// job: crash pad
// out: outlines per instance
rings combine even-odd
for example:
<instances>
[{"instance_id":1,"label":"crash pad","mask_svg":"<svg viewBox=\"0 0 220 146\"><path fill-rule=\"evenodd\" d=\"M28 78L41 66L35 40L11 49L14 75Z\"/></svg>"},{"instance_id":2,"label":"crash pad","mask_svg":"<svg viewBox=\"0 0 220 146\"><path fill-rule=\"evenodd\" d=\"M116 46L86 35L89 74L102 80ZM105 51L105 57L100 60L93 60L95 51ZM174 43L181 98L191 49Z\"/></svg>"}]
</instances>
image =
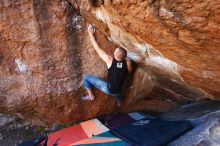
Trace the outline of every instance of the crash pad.
<instances>
[{"instance_id":1,"label":"crash pad","mask_svg":"<svg viewBox=\"0 0 220 146\"><path fill-rule=\"evenodd\" d=\"M117 136L128 143L132 145L145 146L162 146L166 145L180 136L193 128L192 124L188 121L185 120L181 121L166 121L159 119L150 120L148 119L142 119L131 124L125 125L117 128L113 128L110 132Z\"/></svg>"}]
</instances>

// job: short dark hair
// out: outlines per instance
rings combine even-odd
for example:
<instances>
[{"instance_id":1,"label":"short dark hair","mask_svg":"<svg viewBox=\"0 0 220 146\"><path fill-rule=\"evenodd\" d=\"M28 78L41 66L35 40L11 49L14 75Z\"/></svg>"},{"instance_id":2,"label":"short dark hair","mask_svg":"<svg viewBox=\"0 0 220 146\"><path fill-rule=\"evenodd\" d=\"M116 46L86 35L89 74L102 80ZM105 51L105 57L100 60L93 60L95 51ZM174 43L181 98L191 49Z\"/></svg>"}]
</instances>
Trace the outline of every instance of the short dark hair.
<instances>
[{"instance_id":1,"label":"short dark hair","mask_svg":"<svg viewBox=\"0 0 220 146\"><path fill-rule=\"evenodd\" d=\"M122 54L122 58L120 59L124 60L127 56L127 52L124 48L120 47L118 47L118 48Z\"/></svg>"}]
</instances>

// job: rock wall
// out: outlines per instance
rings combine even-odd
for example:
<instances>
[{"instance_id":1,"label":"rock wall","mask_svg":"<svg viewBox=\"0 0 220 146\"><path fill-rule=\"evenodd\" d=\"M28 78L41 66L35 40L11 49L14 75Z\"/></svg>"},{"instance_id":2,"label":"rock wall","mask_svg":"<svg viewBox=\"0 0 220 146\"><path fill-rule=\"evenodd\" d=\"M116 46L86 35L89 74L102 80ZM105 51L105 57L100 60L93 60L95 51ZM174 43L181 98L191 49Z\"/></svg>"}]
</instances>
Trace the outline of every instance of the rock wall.
<instances>
[{"instance_id":1,"label":"rock wall","mask_svg":"<svg viewBox=\"0 0 220 146\"><path fill-rule=\"evenodd\" d=\"M162 0L152 1L130 0L131 1L115 0L106 0L94 1L78 0L78 7L82 15L92 22L114 41L115 43L127 48L127 50L131 51L131 57L135 60L139 57L147 70L151 70L157 74L162 74L171 79L171 78L184 85L192 87L200 93L200 97L204 96L217 99L219 98L220 85L219 76L220 67L219 50L220 31L219 24L219 1L196 1L192 0L182 1L183 0L175 1Z\"/></svg>"},{"instance_id":2,"label":"rock wall","mask_svg":"<svg viewBox=\"0 0 220 146\"><path fill-rule=\"evenodd\" d=\"M220 42L219 1L196 1L192 0L186 1L179 0L175 1L162 0L154 1L130 0L128 1L116 0L35 0L1 0L0 6L0 112L13 114L39 124L74 122L113 112L116 105L113 97L106 95L94 89L96 99L90 102L80 101L80 96L86 93L82 87L82 76L89 73L106 78L106 66L98 57L91 44L86 31L87 23L93 23L98 29L96 37L101 47L111 55L117 45L127 48L130 57L138 66L129 77L124 87L123 94L125 99L120 111L123 112L137 110L159 113L168 111L184 104L206 98L219 99L220 91L220 51L218 46Z\"/></svg>"},{"instance_id":3,"label":"rock wall","mask_svg":"<svg viewBox=\"0 0 220 146\"><path fill-rule=\"evenodd\" d=\"M81 102L80 97L82 92L81 87L81 82L83 74L88 73L103 76L106 71L104 63L98 58L96 53L92 47L86 31L86 23L84 20L70 4L65 1L43 1L18 0L14 1L1 1L1 28L1 33L0 52L1 56L0 69L0 111L4 113L9 113L14 114L22 118L26 118L38 123L46 122L47 123L71 121L77 121L91 117L100 113L111 111L114 104L113 99L108 102L110 106L103 110L99 108L102 101L97 100L91 103L87 102ZM105 39L105 37L98 32L97 34L100 45L107 48L110 53L114 46ZM102 100L106 100L105 95Z\"/></svg>"}]
</instances>

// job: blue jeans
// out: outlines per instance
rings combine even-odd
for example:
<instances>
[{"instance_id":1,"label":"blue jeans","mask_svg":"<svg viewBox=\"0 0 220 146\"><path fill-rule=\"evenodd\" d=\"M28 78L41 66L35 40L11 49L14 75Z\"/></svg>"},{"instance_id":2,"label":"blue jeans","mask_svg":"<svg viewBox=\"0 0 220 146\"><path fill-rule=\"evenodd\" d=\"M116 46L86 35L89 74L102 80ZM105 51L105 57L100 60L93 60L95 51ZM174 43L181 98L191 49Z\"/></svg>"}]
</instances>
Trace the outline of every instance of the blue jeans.
<instances>
[{"instance_id":1,"label":"blue jeans","mask_svg":"<svg viewBox=\"0 0 220 146\"><path fill-rule=\"evenodd\" d=\"M120 101L121 103L122 97L121 98L120 94L113 94L109 91L108 86L108 82L101 79L95 76L91 75L86 75L84 76L83 77L83 85L85 89L92 89L92 87L95 87L100 90L106 94L112 95L112 96L116 97L117 101Z\"/></svg>"}]
</instances>

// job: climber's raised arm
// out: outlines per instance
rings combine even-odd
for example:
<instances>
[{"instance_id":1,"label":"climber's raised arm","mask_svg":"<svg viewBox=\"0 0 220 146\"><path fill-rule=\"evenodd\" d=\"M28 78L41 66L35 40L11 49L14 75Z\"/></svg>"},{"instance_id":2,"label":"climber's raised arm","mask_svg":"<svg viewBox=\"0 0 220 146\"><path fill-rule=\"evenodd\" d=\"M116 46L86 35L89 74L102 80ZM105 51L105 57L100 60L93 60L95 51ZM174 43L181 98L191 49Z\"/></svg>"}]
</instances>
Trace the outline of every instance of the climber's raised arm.
<instances>
[{"instance_id":1,"label":"climber's raised arm","mask_svg":"<svg viewBox=\"0 0 220 146\"><path fill-rule=\"evenodd\" d=\"M85 89L86 89L88 94L84 96L81 97L82 100L94 100L94 96L92 90L93 86L105 93L116 97L116 100L118 107L121 105L122 99L120 95L122 88L122 86L127 76L128 72L131 72L132 68L132 63L130 59L126 58L127 54L127 52L124 48L120 47L115 48L115 50L113 56L108 55L105 51L100 48L96 41L94 36L95 30L95 29L91 24L88 28L88 32L93 46L98 54L101 58L107 65L108 69L108 80L106 81L96 76L92 75L84 75L83 80L83 85Z\"/></svg>"},{"instance_id":2,"label":"climber's raised arm","mask_svg":"<svg viewBox=\"0 0 220 146\"><path fill-rule=\"evenodd\" d=\"M89 24L88 31L90 38L91 41L93 46L100 57L107 65L109 67L111 65L113 57L112 59L112 56L108 55L105 51L100 48L96 41L94 36L95 30L94 26L90 25Z\"/></svg>"}]
</instances>

